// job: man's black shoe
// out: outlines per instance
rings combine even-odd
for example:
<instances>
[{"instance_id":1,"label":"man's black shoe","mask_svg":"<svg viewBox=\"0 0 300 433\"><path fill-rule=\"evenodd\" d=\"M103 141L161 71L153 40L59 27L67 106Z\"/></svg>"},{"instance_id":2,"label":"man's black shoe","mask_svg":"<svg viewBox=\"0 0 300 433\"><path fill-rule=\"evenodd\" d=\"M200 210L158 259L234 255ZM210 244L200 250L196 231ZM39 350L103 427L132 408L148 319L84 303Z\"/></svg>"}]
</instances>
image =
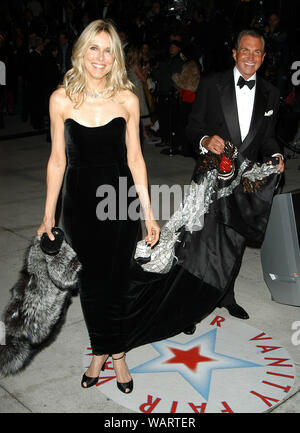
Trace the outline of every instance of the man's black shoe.
<instances>
[{"instance_id":1,"label":"man's black shoe","mask_svg":"<svg viewBox=\"0 0 300 433\"><path fill-rule=\"evenodd\" d=\"M196 329L196 324L193 324L193 325L189 327L184 329L183 332L184 333L187 335L191 335L195 333Z\"/></svg>"},{"instance_id":2,"label":"man's black shoe","mask_svg":"<svg viewBox=\"0 0 300 433\"><path fill-rule=\"evenodd\" d=\"M224 306L232 316L242 319L249 319L249 316L247 312L240 306L236 303L233 304Z\"/></svg>"}]
</instances>

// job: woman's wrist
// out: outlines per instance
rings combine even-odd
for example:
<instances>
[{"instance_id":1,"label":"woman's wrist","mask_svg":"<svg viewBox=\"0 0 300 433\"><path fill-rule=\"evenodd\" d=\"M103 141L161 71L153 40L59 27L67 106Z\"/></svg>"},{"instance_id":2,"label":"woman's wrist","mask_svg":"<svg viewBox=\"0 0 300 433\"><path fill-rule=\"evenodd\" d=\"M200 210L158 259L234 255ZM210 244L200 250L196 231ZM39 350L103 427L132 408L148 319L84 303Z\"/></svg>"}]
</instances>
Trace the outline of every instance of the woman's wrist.
<instances>
[{"instance_id":1,"label":"woman's wrist","mask_svg":"<svg viewBox=\"0 0 300 433\"><path fill-rule=\"evenodd\" d=\"M45 213L43 218L43 222L52 222L55 218L54 214L50 213L52 214L47 214Z\"/></svg>"},{"instance_id":2,"label":"woman's wrist","mask_svg":"<svg viewBox=\"0 0 300 433\"><path fill-rule=\"evenodd\" d=\"M150 222L155 221L155 219L153 215L152 210L151 213L144 214L144 218L145 222Z\"/></svg>"},{"instance_id":3,"label":"woman's wrist","mask_svg":"<svg viewBox=\"0 0 300 433\"><path fill-rule=\"evenodd\" d=\"M150 221L154 219L154 218L151 205L147 203L146 205L142 205L142 213L145 221Z\"/></svg>"}]
</instances>

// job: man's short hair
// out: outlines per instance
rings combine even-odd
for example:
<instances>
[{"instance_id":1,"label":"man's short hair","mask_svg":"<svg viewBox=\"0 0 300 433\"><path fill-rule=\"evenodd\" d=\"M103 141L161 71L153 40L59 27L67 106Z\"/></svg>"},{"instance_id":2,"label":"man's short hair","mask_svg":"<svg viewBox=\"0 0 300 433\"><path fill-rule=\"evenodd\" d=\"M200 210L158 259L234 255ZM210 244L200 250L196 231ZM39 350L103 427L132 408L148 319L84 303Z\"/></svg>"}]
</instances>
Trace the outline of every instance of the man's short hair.
<instances>
[{"instance_id":1,"label":"man's short hair","mask_svg":"<svg viewBox=\"0 0 300 433\"><path fill-rule=\"evenodd\" d=\"M249 30L244 30L240 32L236 40L235 49L238 50L240 45L241 39L245 36L252 36L252 37L260 39L262 43L262 53L266 52L265 51L265 40L263 36L255 30L251 29Z\"/></svg>"}]
</instances>

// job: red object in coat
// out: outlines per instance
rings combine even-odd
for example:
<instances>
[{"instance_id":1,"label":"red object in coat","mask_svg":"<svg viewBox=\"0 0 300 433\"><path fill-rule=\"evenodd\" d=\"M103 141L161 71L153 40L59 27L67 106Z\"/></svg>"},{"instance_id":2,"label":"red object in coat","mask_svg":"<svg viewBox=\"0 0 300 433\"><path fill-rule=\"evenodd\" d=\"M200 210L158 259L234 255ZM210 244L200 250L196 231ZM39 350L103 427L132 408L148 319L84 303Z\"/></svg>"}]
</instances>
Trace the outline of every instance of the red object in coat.
<instances>
[{"instance_id":1,"label":"red object in coat","mask_svg":"<svg viewBox=\"0 0 300 433\"><path fill-rule=\"evenodd\" d=\"M227 159L223 153L219 167L220 170L227 173L228 172L231 170L232 165L231 161L228 158Z\"/></svg>"}]
</instances>

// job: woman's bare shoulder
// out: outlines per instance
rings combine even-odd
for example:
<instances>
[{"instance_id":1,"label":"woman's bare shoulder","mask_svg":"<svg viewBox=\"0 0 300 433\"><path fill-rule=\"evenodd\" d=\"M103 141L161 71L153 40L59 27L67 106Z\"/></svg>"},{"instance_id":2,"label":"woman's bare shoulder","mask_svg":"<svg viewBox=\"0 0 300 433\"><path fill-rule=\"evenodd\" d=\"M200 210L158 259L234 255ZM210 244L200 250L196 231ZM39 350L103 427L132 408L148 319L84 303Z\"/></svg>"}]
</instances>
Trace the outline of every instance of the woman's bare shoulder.
<instances>
[{"instance_id":1,"label":"woman's bare shoulder","mask_svg":"<svg viewBox=\"0 0 300 433\"><path fill-rule=\"evenodd\" d=\"M53 102L60 104L66 104L68 99L69 99L67 95L66 96L66 91L64 87L60 87L53 91L53 92L50 97Z\"/></svg>"},{"instance_id":2,"label":"woman's bare shoulder","mask_svg":"<svg viewBox=\"0 0 300 433\"><path fill-rule=\"evenodd\" d=\"M70 99L69 98L66 93L66 91L64 87L59 87L51 94L50 101L50 107L52 104L52 106L55 110L60 112L63 113L67 111L71 103Z\"/></svg>"},{"instance_id":3,"label":"woman's bare shoulder","mask_svg":"<svg viewBox=\"0 0 300 433\"><path fill-rule=\"evenodd\" d=\"M126 89L121 91L120 90L119 96L120 98L128 109L136 107L139 103L139 99L138 98L131 90Z\"/></svg>"}]
</instances>

